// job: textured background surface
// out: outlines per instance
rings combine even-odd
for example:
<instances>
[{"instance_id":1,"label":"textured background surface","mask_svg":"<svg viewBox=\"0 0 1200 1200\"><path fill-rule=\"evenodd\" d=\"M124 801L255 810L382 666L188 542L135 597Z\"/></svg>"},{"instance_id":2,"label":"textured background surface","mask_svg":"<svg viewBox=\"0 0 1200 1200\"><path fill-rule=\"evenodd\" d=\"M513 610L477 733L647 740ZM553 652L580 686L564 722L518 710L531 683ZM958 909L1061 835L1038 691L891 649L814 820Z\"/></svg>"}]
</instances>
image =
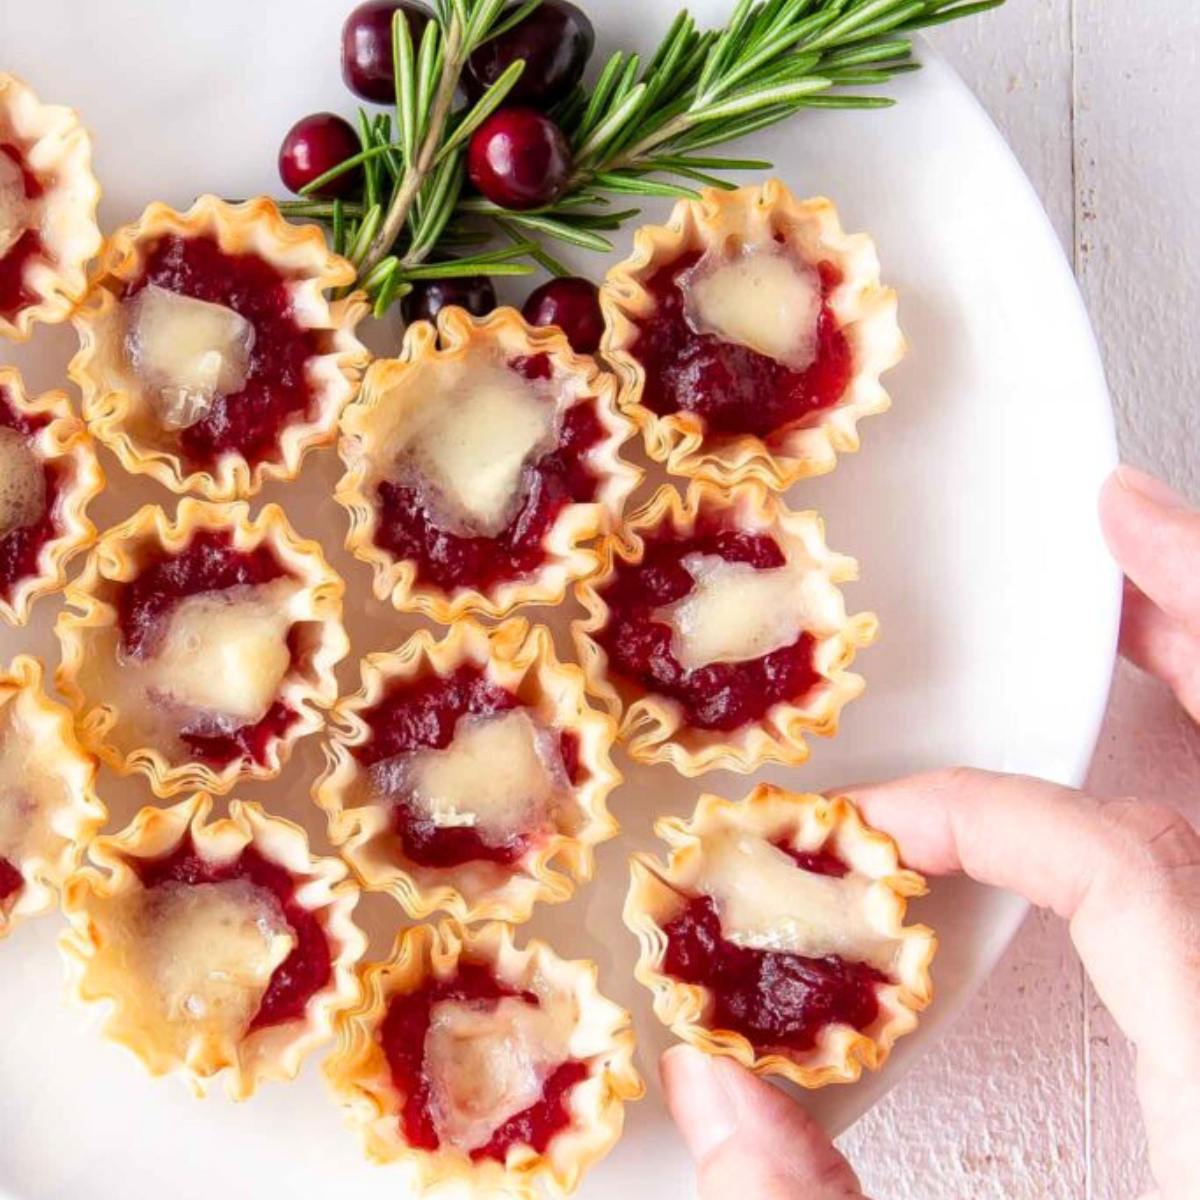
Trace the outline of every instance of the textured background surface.
<instances>
[{"instance_id":1,"label":"textured background surface","mask_svg":"<svg viewBox=\"0 0 1200 1200\"><path fill-rule=\"evenodd\" d=\"M1200 359L1195 329L1200 321L1200 224L1193 209L1200 182L1194 86L1200 74L1200 7L1191 0L1011 0L1002 10L938 34L935 40L996 119L1039 192L1078 276L1106 361L1125 459L1157 472L1200 502ZM1036 913L949 1038L926 1056L888 1098L841 1140L872 1196L892 1200L1133 1200L1148 1183L1127 1047L1086 981L1062 923ZM1122 665L1090 780L1093 791L1174 801L1200 820L1200 735L1158 685Z\"/></svg>"}]
</instances>

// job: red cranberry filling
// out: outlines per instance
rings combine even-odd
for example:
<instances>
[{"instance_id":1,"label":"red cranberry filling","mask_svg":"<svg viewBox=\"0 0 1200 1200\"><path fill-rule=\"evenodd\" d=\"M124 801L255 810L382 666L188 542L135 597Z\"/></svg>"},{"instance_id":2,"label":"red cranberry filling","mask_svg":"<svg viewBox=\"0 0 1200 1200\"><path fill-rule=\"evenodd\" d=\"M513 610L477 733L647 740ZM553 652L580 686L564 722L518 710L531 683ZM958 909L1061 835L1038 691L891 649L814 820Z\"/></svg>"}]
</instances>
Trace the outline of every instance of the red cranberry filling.
<instances>
[{"instance_id":1,"label":"red cranberry filling","mask_svg":"<svg viewBox=\"0 0 1200 1200\"><path fill-rule=\"evenodd\" d=\"M585 400L570 407L563 416L557 447L524 468L522 506L508 526L495 537L457 535L436 525L417 488L384 480L378 487L379 522L375 537L378 545L397 558L415 562L418 581L446 589L473 588L485 593L499 583L531 575L546 559L544 539L563 509L569 504L594 502L600 481L588 462L588 455L607 435L593 402ZM549 378L553 368L546 354L516 358L509 365L529 380Z\"/></svg>"},{"instance_id":2,"label":"red cranberry filling","mask_svg":"<svg viewBox=\"0 0 1200 1200\"><path fill-rule=\"evenodd\" d=\"M838 878L844 877L849 871L848 866L832 852L822 849L815 851L799 851L783 841L774 843L776 848L784 852L801 868L811 873Z\"/></svg>"},{"instance_id":3,"label":"red cranberry filling","mask_svg":"<svg viewBox=\"0 0 1200 1200\"><path fill-rule=\"evenodd\" d=\"M23 888L24 882L21 872L12 862L0 855L0 904L18 893Z\"/></svg>"},{"instance_id":4,"label":"red cranberry filling","mask_svg":"<svg viewBox=\"0 0 1200 1200\"><path fill-rule=\"evenodd\" d=\"M714 1000L710 1027L742 1033L759 1052L778 1050L806 1051L812 1048L821 1029L833 1024L847 1024L860 1031L872 1024L879 1012L877 985L888 980L875 968L831 955L820 958L742 947L723 938L718 913L711 896L691 898L684 909L663 927L668 942L664 971L678 980L710 989Z\"/></svg>"},{"instance_id":5,"label":"red cranberry filling","mask_svg":"<svg viewBox=\"0 0 1200 1200\"><path fill-rule=\"evenodd\" d=\"M162 552L145 563L137 577L121 587L116 603L123 652L136 659L153 656L165 632L168 615L185 597L242 586L264 585L287 574L269 547L260 546L246 552L234 549L231 533L204 529L195 534L184 550L174 555ZM260 721L225 734L181 734L182 739L198 758L220 767L244 757L261 764L271 743L284 735L298 715L287 705L277 701ZM288 636L294 663L297 651L293 632Z\"/></svg>"},{"instance_id":6,"label":"red cranberry filling","mask_svg":"<svg viewBox=\"0 0 1200 1200\"><path fill-rule=\"evenodd\" d=\"M45 506L42 517L38 521L0 535L0 595L9 600L20 581L39 575L38 561L44 546L59 535L56 508L63 481L59 468L46 462L43 466L45 493ZM4 389L0 387L0 426L31 438L51 420L45 416L28 416L21 413L11 404Z\"/></svg>"},{"instance_id":7,"label":"red cranberry filling","mask_svg":"<svg viewBox=\"0 0 1200 1200\"><path fill-rule=\"evenodd\" d=\"M445 1000L495 1002L505 997L518 996L534 1006L540 1002L535 994L518 991L499 982L485 965L462 962L451 980L427 982L420 990L392 999L380 1030L380 1040L390 1068L393 1085L404 1097L400 1126L407 1142L414 1147L435 1151L440 1144L431 1108L430 1083L425 1067L425 1042L434 1003ZM571 1124L566 1100L571 1089L588 1076L587 1064L569 1059L557 1067L544 1084L542 1098L498 1127L487 1144L470 1152L473 1159L491 1158L503 1162L511 1145L529 1145L538 1153L544 1152L554 1136Z\"/></svg>"},{"instance_id":8,"label":"red cranberry filling","mask_svg":"<svg viewBox=\"0 0 1200 1200\"><path fill-rule=\"evenodd\" d=\"M151 283L174 293L232 308L254 327L255 335L243 390L229 396L218 395L203 420L179 432L180 450L192 468L210 467L225 453L238 453L252 465L278 456L280 431L291 421L310 417L315 396L306 370L310 359L322 353L320 334L297 323L287 279L275 266L255 254L229 254L222 251L214 238L207 236L183 238L172 235L163 238L148 249L145 270L125 294L128 299Z\"/></svg>"},{"instance_id":9,"label":"red cranberry filling","mask_svg":"<svg viewBox=\"0 0 1200 1200\"><path fill-rule=\"evenodd\" d=\"M38 297L24 285L27 265L34 259L45 256L42 238L36 229L26 229L6 253L0 256L0 317L10 318L22 309L36 302ZM44 185L29 169L20 148L10 143L0 143L0 153L15 163L21 171L26 199L37 200L44 194Z\"/></svg>"},{"instance_id":10,"label":"red cranberry filling","mask_svg":"<svg viewBox=\"0 0 1200 1200\"><path fill-rule=\"evenodd\" d=\"M696 251L658 269L645 284L655 303L652 315L638 322L639 334L630 351L646 369L643 403L660 416L687 410L703 418L708 431L727 434L749 434L764 438L838 402L848 385L853 370L851 349L826 300L842 279L840 271L828 262L819 264L823 302L818 319L815 361L803 371L796 371L748 347L695 331L688 321L678 277L698 262L702 255Z\"/></svg>"},{"instance_id":11,"label":"red cranberry filling","mask_svg":"<svg viewBox=\"0 0 1200 1200\"><path fill-rule=\"evenodd\" d=\"M274 896L297 942L292 951L275 970L249 1028L249 1032L302 1018L309 1000L329 983L333 973L330 945L317 917L296 901L297 883L286 868L265 858L251 845L235 859L226 863L208 862L197 852L189 837L167 856L151 860L133 858L128 861L147 890L166 883L196 885L244 879Z\"/></svg>"},{"instance_id":12,"label":"red cranberry filling","mask_svg":"<svg viewBox=\"0 0 1200 1200\"><path fill-rule=\"evenodd\" d=\"M786 561L777 543L767 535L701 528L695 535L677 540L668 534L647 537L643 562L637 565L618 561L615 577L601 592L610 612L608 624L594 636L607 653L611 670L653 693L671 698L681 704L688 724L698 728L730 731L761 718L775 703L801 700L822 678L813 665L814 639L805 632L794 643L756 659L731 663L719 662L688 671L678 662L671 650L672 628L653 617L656 609L680 600L693 589L695 581L682 562L688 554L717 555L729 562L746 563L760 570L782 566Z\"/></svg>"},{"instance_id":13,"label":"red cranberry filling","mask_svg":"<svg viewBox=\"0 0 1200 1200\"><path fill-rule=\"evenodd\" d=\"M367 743L353 750L362 767L370 768L395 756L424 749L445 749L452 741L458 720L465 716L483 717L511 710L521 703L516 695L490 682L479 667L465 664L445 678L435 675L393 686L374 708L361 715L372 733ZM485 842L473 827L437 827L413 805L411 798L401 793L387 796L393 804L393 830L400 838L405 856L415 864L431 868L452 868L471 861L488 861L511 866L528 852L530 835L519 834L498 845ZM576 785L581 775L578 737L571 731L562 731L558 741L567 778Z\"/></svg>"}]
</instances>

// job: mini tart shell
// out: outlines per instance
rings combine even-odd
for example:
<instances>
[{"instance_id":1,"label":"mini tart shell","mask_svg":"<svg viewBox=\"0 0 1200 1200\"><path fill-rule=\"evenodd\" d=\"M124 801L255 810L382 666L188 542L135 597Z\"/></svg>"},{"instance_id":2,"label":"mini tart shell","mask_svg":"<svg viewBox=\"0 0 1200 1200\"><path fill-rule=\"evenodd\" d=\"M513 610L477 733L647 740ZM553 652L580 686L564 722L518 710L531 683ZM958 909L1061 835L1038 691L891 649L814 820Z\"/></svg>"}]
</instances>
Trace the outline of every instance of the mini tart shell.
<instances>
[{"instance_id":1,"label":"mini tart shell","mask_svg":"<svg viewBox=\"0 0 1200 1200\"><path fill-rule=\"evenodd\" d=\"M84 1004L108 1001L109 1009L101 1028L104 1036L132 1051L152 1075L179 1074L198 1097L205 1094L214 1077L227 1069L226 1090L233 1099L247 1099L263 1081L294 1079L307 1053L332 1037L335 1015L360 1001L356 965L366 950L366 939L351 918L360 893L339 860L312 856L305 831L293 823L265 814L259 804L231 801L228 817L209 822L213 800L203 793L167 809L143 808L123 832L94 840L90 852L91 865L80 868L65 883L62 908L71 926L59 939L73 997ZM298 882L295 898L308 912L317 913L331 948L332 977L328 985L309 999L303 1019L254 1030L237 1039L197 1029L181 1056L154 1025L136 996L139 983L120 947L110 936L114 906L143 887L129 860L158 858L172 852L189 833L197 850L209 860L230 861L251 845L267 859L285 867Z\"/></svg>"},{"instance_id":2,"label":"mini tart shell","mask_svg":"<svg viewBox=\"0 0 1200 1200\"><path fill-rule=\"evenodd\" d=\"M355 393L370 356L353 332L369 308L360 293L331 302L325 292L352 285L357 277L352 265L330 251L319 227L288 223L270 199L262 197L234 205L205 194L184 214L158 202L150 204L135 223L122 227L107 239L87 294L73 317L82 346L70 364L69 375L83 393L83 412L94 435L112 450L127 471L151 476L176 494L194 493L213 501L256 495L268 479L293 480L308 452L336 441L338 416ZM143 274L148 249L164 236L213 237L226 254L257 254L287 278L298 324L325 334L327 351L309 360L306 371L313 390L313 415L288 421L280 430L278 456L251 465L239 453L224 453L211 470L191 470L173 448L152 436L158 427L125 356L122 293Z\"/></svg>"},{"instance_id":3,"label":"mini tart shell","mask_svg":"<svg viewBox=\"0 0 1200 1200\"><path fill-rule=\"evenodd\" d=\"M61 662L56 675L57 686L75 712L79 736L85 747L120 774L143 773L160 799L196 790L222 795L243 778L270 779L278 775L297 740L322 728L326 710L338 696L334 668L348 653L349 643L341 618L345 585L315 542L298 538L278 505L267 505L251 520L247 503L217 504L185 498L173 521L163 509L150 504L101 537L80 577L65 591L69 609L60 614L54 628L61 645ZM297 623L312 624L317 632L305 649L304 669L286 675L278 696L296 715L296 721L268 747L266 763L235 760L218 770L197 761L172 762L154 745L122 749L114 736L122 718L118 708L94 695L88 678L97 637L113 638L119 616L112 597L117 585L137 578L145 551L164 549L178 554L202 529L230 532L235 551L268 545L280 564L301 583L302 608L298 610Z\"/></svg>"},{"instance_id":4,"label":"mini tart shell","mask_svg":"<svg viewBox=\"0 0 1200 1200\"><path fill-rule=\"evenodd\" d=\"M511 926L495 922L468 930L450 921L401 931L389 960L366 966L362 972L363 1002L337 1018L337 1048L323 1070L351 1125L360 1132L367 1157L376 1162L405 1164L414 1197L458 1184L464 1194L532 1200L549 1195L561 1197L574 1191L585 1171L609 1152L622 1134L624 1102L640 1099L645 1089L633 1063L634 1037L628 1013L597 991L597 968L592 962L563 960L539 940L518 949ZM570 1091L571 1125L553 1137L542 1155L527 1146L512 1146L504 1164L488 1158L474 1163L465 1152L445 1145L433 1152L411 1147L402 1137L400 1115L401 1104L377 1033L394 996L418 990L431 977L452 977L461 958L489 965L500 982L535 993L547 1001L568 996L579 1014L570 1047L571 1058L588 1061L591 1073Z\"/></svg>"},{"instance_id":5,"label":"mini tart shell","mask_svg":"<svg viewBox=\"0 0 1200 1200\"><path fill-rule=\"evenodd\" d=\"M866 826L856 808L847 798L794 793L762 783L738 804L712 795L702 795L690 820L667 818L656 822L656 833L672 847L666 865L646 854L631 855L631 883L624 907L624 922L641 944L634 977L652 991L655 1015L678 1037L706 1053L729 1056L759 1074L779 1074L805 1089L858 1080L863 1068L875 1070L884 1064L897 1038L916 1029L918 1015L932 1000L930 965L938 944L934 932L924 925L904 925L908 899L926 894L925 879L901 866L893 839ZM873 879L864 904L871 924L882 936L899 941L895 983L878 986L879 1017L862 1032L842 1023L824 1028L812 1049L802 1054L757 1054L749 1039L737 1032L706 1027L709 989L677 980L663 970L667 941L662 928L675 916L698 874L703 854L701 838L731 828L773 842L785 840L796 849L814 851L827 846L854 871Z\"/></svg>"},{"instance_id":6,"label":"mini tart shell","mask_svg":"<svg viewBox=\"0 0 1200 1200\"><path fill-rule=\"evenodd\" d=\"M43 665L38 659L19 655L0 676L0 723L12 712L29 731L38 757L64 786L65 796L43 825L30 823L27 830L30 840L8 860L22 873L23 887L9 903L0 902L0 940L10 931L20 919L48 912L55 905L57 893L67 876L78 867L84 849L107 819L107 809L95 793L96 761L80 747L69 711L46 696L43 686Z\"/></svg>"},{"instance_id":7,"label":"mini tart shell","mask_svg":"<svg viewBox=\"0 0 1200 1200\"><path fill-rule=\"evenodd\" d=\"M49 417L51 422L35 433L29 443L34 454L45 463L53 464L62 471L56 516L61 531L41 548L37 573L20 581L9 597L0 596L0 618L12 625L25 625L35 600L60 591L65 583L69 561L96 541L96 527L86 514L89 504L105 487L105 477L86 427L73 413L67 395L61 391L49 392L35 398L28 397L16 368L0 367L0 398L26 417Z\"/></svg>"},{"instance_id":8,"label":"mini tart shell","mask_svg":"<svg viewBox=\"0 0 1200 1200\"><path fill-rule=\"evenodd\" d=\"M774 535L781 542L795 543L835 585L858 578L855 560L832 552L825 544L823 522L815 512L793 512L757 481L728 490L703 480L694 480L683 498L670 484L663 487L629 519L620 535L607 537L600 547L602 566L598 575L578 585L575 592L588 617L572 623L572 633L590 692L619 723L619 735L633 760L645 763L668 762L687 777L718 769L747 773L770 761L798 765L809 757L805 734L835 736L843 707L864 691L864 679L848 670L858 650L871 644L878 634L878 620L872 612L847 616L840 632L816 639L814 666L825 679L802 703L777 703L760 719L732 731L708 730L687 725L679 702L608 673L608 654L592 636L607 626L610 611L601 594L622 565L642 562L646 543L641 535L667 525L682 539L692 534L703 515L728 514L731 529Z\"/></svg>"},{"instance_id":9,"label":"mini tart shell","mask_svg":"<svg viewBox=\"0 0 1200 1200\"><path fill-rule=\"evenodd\" d=\"M328 815L330 836L367 889L387 891L413 919L423 919L440 910L464 923L488 920L525 921L537 902L556 903L569 899L577 885L592 878L595 846L617 834L619 826L607 809L607 796L622 778L609 757L616 735L615 721L588 706L581 669L557 660L549 630L516 617L492 629L463 618L438 642L429 631L418 631L396 652L371 654L362 662L362 689L337 703L329 718L334 735L326 750L327 768L314 786L314 801ZM392 684L436 675L445 678L466 663L482 668L491 682L513 693L549 728L573 732L579 739L580 763L588 775L572 792L579 825L572 833L562 829L541 841L513 866L472 862L445 870L408 862L390 826L390 809L385 803L354 803L355 786L364 774L352 752L371 738L362 714L377 705Z\"/></svg>"},{"instance_id":10,"label":"mini tart shell","mask_svg":"<svg viewBox=\"0 0 1200 1200\"><path fill-rule=\"evenodd\" d=\"M835 206L825 198L797 200L779 180L729 191L706 189L697 200L679 200L666 226L644 226L636 232L632 256L609 270L600 298L606 324L600 352L621 380L620 406L641 428L649 455L673 473L732 485L753 478L782 491L800 479L832 471L838 455L859 449L858 419L885 411L891 404L879 376L901 360L906 347L897 322L896 292L882 285L875 246L869 235L844 233ZM831 261L844 275L826 300L851 348L855 371L839 403L783 428L766 441L752 434L706 436L704 418L683 410L662 417L641 403L646 374L634 351L639 332L636 321L652 316L654 303L644 284L654 272L691 252L733 244L770 245L777 233L807 262Z\"/></svg>"},{"instance_id":11,"label":"mini tart shell","mask_svg":"<svg viewBox=\"0 0 1200 1200\"><path fill-rule=\"evenodd\" d=\"M96 217L101 191L92 169L91 139L72 108L42 104L28 86L7 73L0 72L0 142L6 127L27 146L22 156L35 175L53 178L39 203L42 207L39 231L47 254L31 264L24 277L25 287L38 298L35 303L18 311L11 319L0 315L0 336L24 342L31 334L33 322L58 323L66 319L86 289L87 266L100 249L102 239Z\"/></svg>"},{"instance_id":12,"label":"mini tart shell","mask_svg":"<svg viewBox=\"0 0 1200 1200\"><path fill-rule=\"evenodd\" d=\"M373 568L375 596L402 610L419 612L444 625L471 613L502 619L521 604L558 604L570 583L596 571L598 555L583 544L616 527L626 501L642 479L642 471L620 458L617 450L636 432L633 424L616 410L616 381L589 356L576 355L558 328L530 326L515 309L502 307L480 319L455 306L440 310L437 325L419 320L408 327L398 359L376 360L366 375L359 397L343 412L339 452L346 469L334 495L351 516L346 548ZM448 594L441 586L417 582L414 562L397 559L374 541L378 520L375 490L387 470L379 461L381 443L392 429L403 426L405 410L420 400L424 388L413 388L425 371L468 358L477 348L495 347L507 358L547 354L557 378L569 383L576 398L591 397L608 436L589 453L600 481L595 502L565 505L545 537L546 560L531 576L502 582L487 593L464 586Z\"/></svg>"}]
</instances>

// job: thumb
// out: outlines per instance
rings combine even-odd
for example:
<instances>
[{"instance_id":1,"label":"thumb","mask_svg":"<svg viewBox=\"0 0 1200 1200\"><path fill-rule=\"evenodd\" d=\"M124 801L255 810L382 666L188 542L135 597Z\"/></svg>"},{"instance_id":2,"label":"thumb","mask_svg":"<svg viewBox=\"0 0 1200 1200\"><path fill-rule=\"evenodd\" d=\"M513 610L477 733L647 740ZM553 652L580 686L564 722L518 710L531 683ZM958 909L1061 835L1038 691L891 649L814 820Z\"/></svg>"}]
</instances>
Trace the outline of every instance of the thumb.
<instances>
[{"instance_id":1,"label":"thumb","mask_svg":"<svg viewBox=\"0 0 1200 1200\"><path fill-rule=\"evenodd\" d=\"M669 1110L697 1164L699 1200L856 1200L863 1200L857 1177L818 1124L793 1100L728 1057L710 1056L684 1043L670 1048L662 1057L660 1070Z\"/></svg>"}]
</instances>

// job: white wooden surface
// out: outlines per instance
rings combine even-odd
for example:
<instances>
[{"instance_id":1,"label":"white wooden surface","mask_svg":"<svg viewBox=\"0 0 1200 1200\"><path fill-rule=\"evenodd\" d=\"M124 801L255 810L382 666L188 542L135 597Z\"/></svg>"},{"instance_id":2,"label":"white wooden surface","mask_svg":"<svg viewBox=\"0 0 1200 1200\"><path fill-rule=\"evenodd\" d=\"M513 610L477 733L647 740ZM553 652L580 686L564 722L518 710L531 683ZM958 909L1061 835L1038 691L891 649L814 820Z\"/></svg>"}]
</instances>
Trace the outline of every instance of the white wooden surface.
<instances>
[{"instance_id":1,"label":"white wooden surface","mask_svg":"<svg viewBox=\"0 0 1200 1200\"><path fill-rule=\"evenodd\" d=\"M1125 459L1159 473L1200 502L1200 225L1194 205L1200 190L1200 155L1195 88L1200 79L1200 7L1191 0L1013 0L996 12L937 34L935 39L998 122L1038 190L1078 275L1106 359ZM885 1101L841 1140L871 1195L881 1200L1134 1200L1149 1185L1128 1047L1089 987L1061 922L1035 914L949 1039L927 1056ZM1173 801L1200 821L1200 735L1157 684L1122 665L1090 780L1093 791Z\"/></svg>"}]
</instances>

